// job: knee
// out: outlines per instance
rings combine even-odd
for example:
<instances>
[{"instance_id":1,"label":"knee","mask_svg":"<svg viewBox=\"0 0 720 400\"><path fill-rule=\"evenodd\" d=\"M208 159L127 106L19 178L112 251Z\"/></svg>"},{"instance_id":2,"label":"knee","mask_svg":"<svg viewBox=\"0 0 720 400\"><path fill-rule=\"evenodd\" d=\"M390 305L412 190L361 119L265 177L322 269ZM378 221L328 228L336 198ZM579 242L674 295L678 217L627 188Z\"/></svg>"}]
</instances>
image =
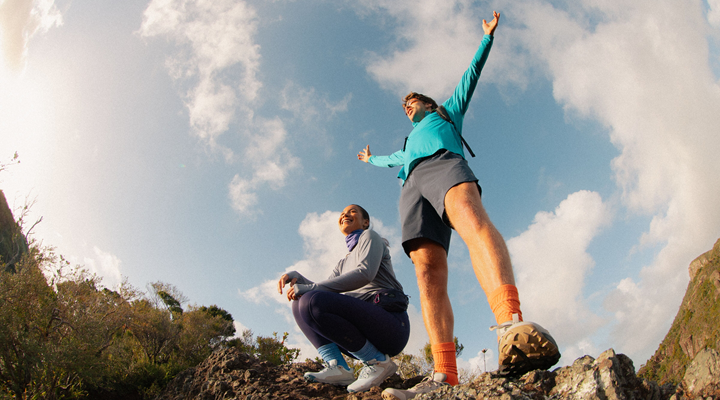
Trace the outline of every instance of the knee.
<instances>
[{"instance_id":1,"label":"knee","mask_svg":"<svg viewBox=\"0 0 720 400\"><path fill-rule=\"evenodd\" d=\"M421 291L435 291L439 288L445 287L447 283L448 275L447 261L443 258L434 262L415 262L415 269L418 285Z\"/></svg>"},{"instance_id":2,"label":"knee","mask_svg":"<svg viewBox=\"0 0 720 400\"><path fill-rule=\"evenodd\" d=\"M432 265L426 264L416 264L415 267L416 276L419 284L426 285L436 281L439 276L441 275L438 270L440 268L436 268Z\"/></svg>"},{"instance_id":3,"label":"knee","mask_svg":"<svg viewBox=\"0 0 720 400\"><path fill-rule=\"evenodd\" d=\"M301 319L306 320L310 319L316 308L318 303L315 298L318 292L314 291L311 291L304 294L298 299L292 302L292 311L296 318L300 317Z\"/></svg>"}]
</instances>

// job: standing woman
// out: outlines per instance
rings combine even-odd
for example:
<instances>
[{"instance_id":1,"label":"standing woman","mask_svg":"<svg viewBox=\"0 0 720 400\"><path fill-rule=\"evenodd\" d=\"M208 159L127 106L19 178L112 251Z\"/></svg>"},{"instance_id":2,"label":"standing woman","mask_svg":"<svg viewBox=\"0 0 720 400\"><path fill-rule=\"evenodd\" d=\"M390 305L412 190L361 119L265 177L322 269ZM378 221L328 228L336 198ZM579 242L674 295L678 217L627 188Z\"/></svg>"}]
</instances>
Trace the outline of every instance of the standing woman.
<instances>
[{"instance_id":1,"label":"standing woman","mask_svg":"<svg viewBox=\"0 0 720 400\"><path fill-rule=\"evenodd\" d=\"M291 284L286 295L292 303L293 314L298 325L308 339L317 349L325 364L325 368L318 372L305 373L305 380L340 385L348 385L348 392L361 392L378 385L395 372L397 367L390 358L403 350L408 341L410 329L407 308L408 300L394 274L387 242L374 231L369 229L370 219L367 211L357 205L349 205L342 211L338 222L340 231L344 234L349 253L339 261L328 279L315 283L294 271L283 274L278 283L278 290L281 295L286 284ZM356 380L352 371L343 358L342 353L349 354L365 364Z\"/></svg>"}]
</instances>

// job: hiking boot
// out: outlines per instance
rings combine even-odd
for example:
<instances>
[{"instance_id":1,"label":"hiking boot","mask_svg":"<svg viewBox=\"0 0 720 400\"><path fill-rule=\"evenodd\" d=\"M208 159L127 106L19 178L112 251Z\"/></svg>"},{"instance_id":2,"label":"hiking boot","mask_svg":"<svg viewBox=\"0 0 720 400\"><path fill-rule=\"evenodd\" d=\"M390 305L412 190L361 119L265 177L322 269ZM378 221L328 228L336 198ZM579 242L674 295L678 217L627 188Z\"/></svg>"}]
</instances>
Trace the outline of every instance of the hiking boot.
<instances>
[{"instance_id":1,"label":"hiking boot","mask_svg":"<svg viewBox=\"0 0 720 400\"><path fill-rule=\"evenodd\" d=\"M382 383L385 379L393 374L397 371L397 365L390 359L389 355L385 355L386 359L383 361L372 360L365 362L365 366L361 370L359 374L358 379L347 387L348 392L362 392L367 390Z\"/></svg>"},{"instance_id":2,"label":"hiking boot","mask_svg":"<svg viewBox=\"0 0 720 400\"><path fill-rule=\"evenodd\" d=\"M337 360L332 360L325 364L326 367L320 371L316 372L306 372L304 375L304 379L309 382L316 382L344 386L349 384L355 381L354 375L353 371L344 367L337 365Z\"/></svg>"},{"instance_id":3,"label":"hiking boot","mask_svg":"<svg viewBox=\"0 0 720 400\"><path fill-rule=\"evenodd\" d=\"M498 339L498 358L499 368L496 375L511 377L520 376L532 370L539 369L547 370L558 362L561 356L556 342L549 332L537 324L530 322L520 322L517 314L513 314L513 321L489 328L497 331Z\"/></svg>"},{"instance_id":4,"label":"hiking boot","mask_svg":"<svg viewBox=\"0 0 720 400\"><path fill-rule=\"evenodd\" d=\"M451 386L445 382L446 375L442 373L434 373L434 375L426 377L425 379L415 386L409 389L405 390L389 388L384 390L381 397L385 400L406 400L414 398L416 395L431 392L437 390L445 386Z\"/></svg>"}]
</instances>

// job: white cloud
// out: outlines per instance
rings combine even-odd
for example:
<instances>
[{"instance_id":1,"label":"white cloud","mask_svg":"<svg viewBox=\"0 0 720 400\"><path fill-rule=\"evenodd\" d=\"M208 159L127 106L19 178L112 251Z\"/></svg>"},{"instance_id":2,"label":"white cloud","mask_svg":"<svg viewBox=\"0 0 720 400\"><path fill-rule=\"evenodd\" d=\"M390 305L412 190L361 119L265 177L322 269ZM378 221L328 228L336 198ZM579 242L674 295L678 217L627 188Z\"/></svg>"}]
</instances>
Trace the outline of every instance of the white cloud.
<instances>
[{"instance_id":1,"label":"white cloud","mask_svg":"<svg viewBox=\"0 0 720 400\"><path fill-rule=\"evenodd\" d=\"M643 359L651 354L667 330L686 286L688 262L711 246L720 234L720 211L716 206L720 184L720 163L713 149L720 148L717 128L720 124L720 89L715 81L708 58L708 37L701 2L645 1L629 3L617 0L601 3L581 2L572 13L560 11L549 5L535 1L508 3L508 9L526 26L509 32L510 38L523 42L524 52L552 78L555 98L568 112L595 119L607 127L610 141L622 152L612 163L623 203L630 212L652 215L652 222L638 244L663 246L654 261L643 269L637 282L629 278L622 281L605 304L616 316L615 344L635 357ZM589 23L590 15L601 18L595 26ZM626 334L643 331L644 335Z\"/></svg>"},{"instance_id":2,"label":"white cloud","mask_svg":"<svg viewBox=\"0 0 720 400\"><path fill-rule=\"evenodd\" d=\"M384 56L377 54L370 55L367 70L382 86L400 95L404 95L411 90L424 93L436 99L443 99L449 97L459 78L470 63L481 41L483 34L481 20L492 18L492 10L488 10L487 15L478 15L472 2L467 0L459 0L444 2L441 7L435 0L422 0L414 2L402 2L383 0L365 0L355 3L361 12L375 12L381 15L395 19L394 23L399 26L395 33L397 40L390 55Z\"/></svg>"},{"instance_id":3,"label":"white cloud","mask_svg":"<svg viewBox=\"0 0 720 400\"><path fill-rule=\"evenodd\" d=\"M191 86L187 94L186 104L189 111L191 125L198 136L214 147L219 136L226 132L238 109L248 110L262 85L257 78L260 62L260 47L254 42L258 21L255 10L243 1L153 0L145 10L139 34L144 37L164 36L177 44L177 51L167 62L172 78Z\"/></svg>"},{"instance_id":4,"label":"white cloud","mask_svg":"<svg viewBox=\"0 0 720 400\"><path fill-rule=\"evenodd\" d=\"M232 207L239 213L242 214L248 213L257 202L257 196L254 190L256 186L252 181L241 178L239 174L236 174L228 187Z\"/></svg>"},{"instance_id":5,"label":"white cloud","mask_svg":"<svg viewBox=\"0 0 720 400\"><path fill-rule=\"evenodd\" d=\"M102 285L109 288L118 288L122 282L121 265L121 260L116 256L110 253L105 252L95 246L93 248L94 258L86 257L84 259L84 264L88 271L97 275L102 278Z\"/></svg>"},{"instance_id":6,"label":"white cloud","mask_svg":"<svg viewBox=\"0 0 720 400\"><path fill-rule=\"evenodd\" d=\"M477 354L466 361L462 358L458 358L458 368L467 370L469 372L475 375L486 372L497 370L498 366L496 351L493 349L483 349L486 351L481 350L477 352Z\"/></svg>"},{"instance_id":7,"label":"white cloud","mask_svg":"<svg viewBox=\"0 0 720 400\"><path fill-rule=\"evenodd\" d=\"M709 8L707 17L708 21L712 26L716 28L720 28L720 0L707 0Z\"/></svg>"},{"instance_id":8,"label":"white cloud","mask_svg":"<svg viewBox=\"0 0 720 400\"><path fill-rule=\"evenodd\" d=\"M307 125L314 122L326 121L333 117L338 113L347 111L349 103L352 98L352 94L348 93L344 98L337 102L331 102L326 95L317 94L314 88L305 88L293 82L288 82L281 92L281 100L280 107L291 112L295 118L300 120Z\"/></svg>"},{"instance_id":9,"label":"white cloud","mask_svg":"<svg viewBox=\"0 0 720 400\"><path fill-rule=\"evenodd\" d=\"M236 331L236 333L234 337L241 337L242 333L247 329L250 329L245 326L245 325L238 321L237 320L233 320L233 324Z\"/></svg>"},{"instance_id":10,"label":"white cloud","mask_svg":"<svg viewBox=\"0 0 720 400\"><path fill-rule=\"evenodd\" d=\"M317 93L313 87L307 88L289 80L280 93L280 108L289 111L293 116L287 120L289 125L296 127L296 133L303 135L302 141L312 142L316 150L323 150L328 154L333 153L333 141L336 135L327 133L327 123L341 113L347 112L352 96L350 92L338 101L331 101L325 93ZM298 127L304 128L299 131Z\"/></svg>"},{"instance_id":11,"label":"white cloud","mask_svg":"<svg viewBox=\"0 0 720 400\"><path fill-rule=\"evenodd\" d=\"M256 211L254 207L257 203L257 190L262 187L268 187L274 190L284 187L290 171L297 169L300 164L300 160L291 154L285 145L288 135L283 122L278 118L267 120L257 118L251 125L252 130L244 133L246 145L243 154L242 161L251 172L249 178L244 177L238 172L228 186L228 192L232 207L241 215L251 215Z\"/></svg>"},{"instance_id":12,"label":"white cloud","mask_svg":"<svg viewBox=\"0 0 720 400\"><path fill-rule=\"evenodd\" d=\"M171 77L188 88L185 101L192 130L210 149L222 153L228 163L241 162L246 172L236 174L227 187L231 205L240 215L250 216L257 211L258 190L268 185L273 191L283 187L290 171L298 168L300 161L287 148L288 133L282 120L278 118L265 119L254 115L261 83L258 77L260 66L260 47L255 41L259 19L254 8L243 1L155 0L147 6L139 33L145 37L166 36L176 44L176 50L166 63ZM245 145L244 149L233 149L219 143L220 136L233 130Z\"/></svg>"},{"instance_id":13,"label":"white cloud","mask_svg":"<svg viewBox=\"0 0 720 400\"><path fill-rule=\"evenodd\" d=\"M536 215L532 225L523 233L507 242L513 261L524 317L547 327L562 347L572 346L595 331L602 324L602 320L588 309L583 292L586 278L595 264L587 249L590 243L600 230L610 222L611 214L598 193L586 191L581 191L569 195L556 209L553 213L541 212Z\"/></svg>"},{"instance_id":14,"label":"white cloud","mask_svg":"<svg viewBox=\"0 0 720 400\"><path fill-rule=\"evenodd\" d=\"M38 33L44 33L53 27L62 25L62 17L53 0L5 0L0 2L0 49L9 68L14 71L23 71L28 49L28 45L33 36Z\"/></svg>"}]
</instances>

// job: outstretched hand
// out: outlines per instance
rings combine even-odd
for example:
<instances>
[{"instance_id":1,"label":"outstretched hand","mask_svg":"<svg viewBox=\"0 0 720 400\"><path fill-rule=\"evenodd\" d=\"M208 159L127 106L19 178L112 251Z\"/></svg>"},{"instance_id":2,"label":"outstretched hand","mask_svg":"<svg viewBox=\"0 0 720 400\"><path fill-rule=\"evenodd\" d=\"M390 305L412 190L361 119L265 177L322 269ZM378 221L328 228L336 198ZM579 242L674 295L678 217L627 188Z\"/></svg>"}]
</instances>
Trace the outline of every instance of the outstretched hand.
<instances>
[{"instance_id":1,"label":"outstretched hand","mask_svg":"<svg viewBox=\"0 0 720 400\"><path fill-rule=\"evenodd\" d=\"M365 162L368 163L370 158L372 155L369 149L369 144L365 149L361 150L357 157L359 158L357 159Z\"/></svg>"},{"instance_id":2,"label":"outstretched hand","mask_svg":"<svg viewBox=\"0 0 720 400\"><path fill-rule=\"evenodd\" d=\"M486 35L493 35L498 23L500 15L501 14L494 11L493 10L493 14L494 18L488 23L484 18L483 21L483 30Z\"/></svg>"}]
</instances>

